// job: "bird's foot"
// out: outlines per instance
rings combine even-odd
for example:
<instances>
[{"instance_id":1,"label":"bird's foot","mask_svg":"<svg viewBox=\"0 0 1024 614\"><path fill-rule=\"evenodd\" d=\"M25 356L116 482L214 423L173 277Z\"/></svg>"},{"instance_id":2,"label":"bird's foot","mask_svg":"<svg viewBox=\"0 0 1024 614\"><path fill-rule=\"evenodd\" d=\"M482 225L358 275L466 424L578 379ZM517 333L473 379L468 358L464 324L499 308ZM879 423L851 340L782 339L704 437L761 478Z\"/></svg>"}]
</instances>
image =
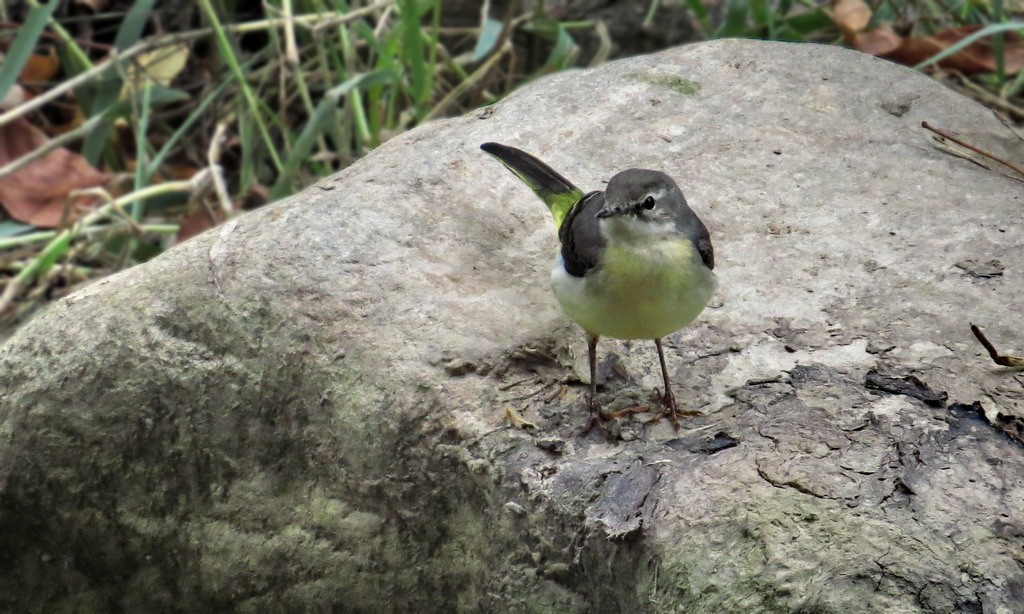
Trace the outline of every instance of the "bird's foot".
<instances>
[{"instance_id":1,"label":"bird's foot","mask_svg":"<svg viewBox=\"0 0 1024 614\"><path fill-rule=\"evenodd\" d=\"M603 423L610 419L598 407L591 407L589 411L589 418L586 426L580 434L581 437L586 436L594 427L598 427L600 430L605 431L607 430Z\"/></svg>"},{"instance_id":2,"label":"bird's foot","mask_svg":"<svg viewBox=\"0 0 1024 614\"><path fill-rule=\"evenodd\" d=\"M674 430L678 431L680 427L679 418L685 416L694 416L701 415L700 411L681 409L677 406L676 399L669 388L664 395L660 395L660 403L662 407L662 412L658 415L646 422L645 425L655 424L666 417L672 425Z\"/></svg>"},{"instance_id":3,"label":"bird's foot","mask_svg":"<svg viewBox=\"0 0 1024 614\"><path fill-rule=\"evenodd\" d=\"M637 414L648 413L651 411L649 407L645 406L633 406L622 409L613 411L602 412L602 415L607 419L615 419L628 418Z\"/></svg>"},{"instance_id":4,"label":"bird's foot","mask_svg":"<svg viewBox=\"0 0 1024 614\"><path fill-rule=\"evenodd\" d=\"M584 437L596 426L600 427L600 412L595 412L591 411L587 424L581 432L579 436Z\"/></svg>"},{"instance_id":5,"label":"bird's foot","mask_svg":"<svg viewBox=\"0 0 1024 614\"><path fill-rule=\"evenodd\" d=\"M586 427L581 431L580 436L586 436L590 431L596 427L600 430L608 441L613 441L619 439L621 435L620 422L616 419L624 415L621 411L605 411L596 407L590 407L589 418Z\"/></svg>"}]
</instances>

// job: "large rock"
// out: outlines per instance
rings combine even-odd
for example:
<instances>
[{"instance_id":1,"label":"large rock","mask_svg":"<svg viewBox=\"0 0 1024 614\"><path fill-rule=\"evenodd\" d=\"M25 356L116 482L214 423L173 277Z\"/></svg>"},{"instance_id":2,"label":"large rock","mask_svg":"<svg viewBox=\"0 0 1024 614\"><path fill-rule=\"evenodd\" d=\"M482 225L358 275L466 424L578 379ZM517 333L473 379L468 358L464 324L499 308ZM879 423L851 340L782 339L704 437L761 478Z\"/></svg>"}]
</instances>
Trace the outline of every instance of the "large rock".
<instances>
[{"instance_id":1,"label":"large rock","mask_svg":"<svg viewBox=\"0 0 1024 614\"><path fill-rule=\"evenodd\" d=\"M1024 452L1013 430L1024 411L1022 375L994 367L967 330L972 319L1002 346L1022 342L1015 321L1024 310L1024 230L1020 183L939 149L920 127L922 119L1008 157L1021 145L986 109L907 69L844 49L731 40L697 45L544 79L471 116L425 126L390 141L356 164L302 193L206 233L147 264L91 285L37 316L1 349L0 372L0 606L16 611L188 611L1019 612L1024 608ZM687 420L682 430L625 421L614 441L578 434L585 421L581 333L562 318L546 283L557 241L545 207L477 146L488 139L522 146L589 189L629 166L664 169L675 177L714 235L721 290L708 312L668 342L677 395L705 415ZM652 344L606 341L600 346L606 406L643 402L659 381ZM507 427L507 407L538 425L536 433Z\"/></svg>"}]
</instances>

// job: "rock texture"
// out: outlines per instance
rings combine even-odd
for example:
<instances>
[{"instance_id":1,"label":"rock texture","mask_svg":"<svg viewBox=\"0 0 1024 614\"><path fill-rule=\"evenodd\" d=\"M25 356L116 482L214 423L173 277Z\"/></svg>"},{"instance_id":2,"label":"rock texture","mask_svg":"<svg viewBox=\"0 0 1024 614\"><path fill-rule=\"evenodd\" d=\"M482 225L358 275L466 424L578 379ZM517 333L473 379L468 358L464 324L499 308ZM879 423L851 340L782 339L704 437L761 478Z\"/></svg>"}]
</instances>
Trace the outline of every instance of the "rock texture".
<instances>
[{"instance_id":1,"label":"rock texture","mask_svg":"<svg viewBox=\"0 0 1024 614\"><path fill-rule=\"evenodd\" d=\"M967 330L973 320L1002 348L1022 344L1015 318L1024 311L1024 232L1021 183L940 150L920 126L922 119L1019 161L1021 143L985 109L906 69L844 49L731 40L691 46L540 80L475 115L428 125L392 140L347 170L295 196L217 228L146 264L90 286L43 312L0 349L0 608L12 611L917 612L1018 612L1024 610L1024 454L1020 437L1024 387L1021 374L993 366ZM546 283L556 243L548 212L510 174L476 148L488 139L523 146L589 190L630 165L672 173L713 232L721 290L711 309L667 342L678 397L705 415L687 420L682 431L625 419L608 442L597 431L584 438L583 336L560 316ZM600 399L608 408L646 402L660 377L651 343L602 342ZM505 409L515 409L539 428L525 431L508 427ZM967 260L999 274L973 276Z\"/></svg>"}]
</instances>

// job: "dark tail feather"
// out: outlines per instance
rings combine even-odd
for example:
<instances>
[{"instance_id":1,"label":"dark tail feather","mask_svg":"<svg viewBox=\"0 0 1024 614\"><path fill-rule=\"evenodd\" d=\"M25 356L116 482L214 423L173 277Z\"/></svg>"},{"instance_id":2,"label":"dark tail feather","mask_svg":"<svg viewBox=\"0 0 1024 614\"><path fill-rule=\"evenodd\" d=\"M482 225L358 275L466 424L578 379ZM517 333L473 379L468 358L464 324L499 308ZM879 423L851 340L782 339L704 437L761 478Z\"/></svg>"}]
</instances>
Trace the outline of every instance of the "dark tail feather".
<instances>
[{"instance_id":1,"label":"dark tail feather","mask_svg":"<svg viewBox=\"0 0 1024 614\"><path fill-rule=\"evenodd\" d=\"M560 200L559 196L574 195L577 199L582 193L578 188L547 165L535 157L519 149L497 143L489 142L481 145L481 149L499 160L522 180L550 207L554 201Z\"/></svg>"}]
</instances>

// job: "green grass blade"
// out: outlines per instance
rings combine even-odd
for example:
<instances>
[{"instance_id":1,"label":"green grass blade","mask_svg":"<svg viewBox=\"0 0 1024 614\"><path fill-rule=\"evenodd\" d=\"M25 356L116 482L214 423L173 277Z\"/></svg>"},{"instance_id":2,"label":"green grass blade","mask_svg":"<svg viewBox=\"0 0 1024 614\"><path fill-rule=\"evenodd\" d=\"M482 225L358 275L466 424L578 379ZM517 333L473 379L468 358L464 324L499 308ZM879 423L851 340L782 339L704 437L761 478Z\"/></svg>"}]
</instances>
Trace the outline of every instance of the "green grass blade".
<instances>
[{"instance_id":1,"label":"green grass blade","mask_svg":"<svg viewBox=\"0 0 1024 614\"><path fill-rule=\"evenodd\" d=\"M998 33L993 36L992 44L992 48L996 63L996 74L997 82L1001 88L1007 82L1007 76L1005 68L1005 50L1003 33ZM1003 0L993 0L992 6L994 22L1004 22L1003 7Z\"/></svg>"},{"instance_id":2,"label":"green grass blade","mask_svg":"<svg viewBox=\"0 0 1024 614\"><path fill-rule=\"evenodd\" d=\"M477 62L485 58L495 47L498 41L504 26L503 21L487 17L484 21L473 52L472 61Z\"/></svg>"},{"instance_id":3,"label":"green grass blade","mask_svg":"<svg viewBox=\"0 0 1024 614\"><path fill-rule=\"evenodd\" d=\"M1003 89L1002 94L1003 99L1007 99L1018 96L1024 87L1024 70L1020 70L1013 81L1008 83Z\"/></svg>"},{"instance_id":4,"label":"green grass blade","mask_svg":"<svg viewBox=\"0 0 1024 614\"><path fill-rule=\"evenodd\" d=\"M72 237L72 231L64 230L53 240L47 245L45 249L24 268L18 274L10 283L18 287L24 287L30 281L46 274L49 270L68 250Z\"/></svg>"},{"instance_id":5,"label":"green grass blade","mask_svg":"<svg viewBox=\"0 0 1024 614\"><path fill-rule=\"evenodd\" d=\"M785 28L800 35L802 40L819 32L826 31L834 27L834 23L827 13L819 9L814 9L800 12L788 17L783 20Z\"/></svg>"},{"instance_id":6,"label":"green grass blade","mask_svg":"<svg viewBox=\"0 0 1024 614\"><path fill-rule=\"evenodd\" d=\"M700 23L701 29L706 37L711 32L711 28L709 12L701 0L684 0L687 7L690 10Z\"/></svg>"},{"instance_id":7,"label":"green grass blade","mask_svg":"<svg viewBox=\"0 0 1024 614\"><path fill-rule=\"evenodd\" d=\"M13 221L14 220L5 220L0 223L0 239L14 237L31 231L36 228L31 225Z\"/></svg>"},{"instance_id":8,"label":"green grass blade","mask_svg":"<svg viewBox=\"0 0 1024 614\"><path fill-rule=\"evenodd\" d=\"M138 190L148 183L145 177L145 170L147 166L148 150L147 135L151 112L153 86L148 84L143 87L140 118L135 134L136 146L135 185L133 190ZM131 217L137 222L142 219L144 202L139 200L131 202Z\"/></svg>"},{"instance_id":9,"label":"green grass blade","mask_svg":"<svg viewBox=\"0 0 1024 614\"><path fill-rule=\"evenodd\" d=\"M750 13L757 25L767 28L768 30L767 34L769 38L774 38L773 34L774 24L776 19L775 14L774 7L769 5L765 0L750 0Z\"/></svg>"},{"instance_id":10,"label":"green grass blade","mask_svg":"<svg viewBox=\"0 0 1024 614\"><path fill-rule=\"evenodd\" d=\"M115 47L122 52L136 43L141 36L155 0L140 0L132 4L121 25L115 38ZM118 100L122 87L122 80L113 66L97 79L97 84L93 89L93 95L88 101L88 116L94 116L106 112ZM111 125L116 118L112 117L109 121L101 122L86 138L82 148L82 154L90 164L97 165L106 146Z\"/></svg>"},{"instance_id":11,"label":"green grass blade","mask_svg":"<svg viewBox=\"0 0 1024 614\"><path fill-rule=\"evenodd\" d=\"M747 19L749 11L749 4L748 0L728 0L728 4L726 18L716 36L723 37L728 37L743 36L747 34Z\"/></svg>"},{"instance_id":12,"label":"green grass blade","mask_svg":"<svg viewBox=\"0 0 1024 614\"><path fill-rule=\"evenodd\" d=\"M274 142L261 112L261 107L253 90L242 72L241 65L228 38L220 19L209 0L200 0L201 9L215 32L215 40L221 57L227 64L242 88L243 96L249 111L249 115L254 124L275 167L278 172L282 171L283 165Z\"/></svg>"},{"instance_id":13,"label":"green grass blade","mask_svg":"<svg viewBox=\"0 0 1024 614\"><path fill-rule=\"evenodd\" d=\"M418 116L423 109L423 103L429 93L431 72L428 66L424 52L423 35L418 8L418 0L399 0L399 7L401 18L401 54L408 73L410 87L409 93Z\"/></svg>"},{"instance_id":14,"label":"green grass blade","mask_svg":"<svg viewBox=\"0 0 1024 614\"><path fill-rule=\"evenodd\" d=\"M114 42L116 49L121 50L129 48L139 40L143 32L156 0L135 0L131 5L120 26Z\"/></svg>"},{"instance_id":15,"label":"green grass blade","mask_svg":"<svg viewBox=\"0 0 1024 614\"><path fill-rule=\"evenodd\" d=\"M375 71L370 73L354 77L326 92L313 114L306 123L302 131L296 140L281 173L271 191L271 197L275 199L285 196L290 192L294 178L301 164L308 156L316 139L335 116L339 101L355 90L394 81L395 75L389 71Z\"/></svg>"},{"instance_id":16,"label":"green grass blade","mask_svg":"<svg viewBox=\"0 0 1024 614\"><path fill-rule=\"evenodd\" d=\"M192 126L201 118L208 107L219 98L226 88L235 82L234 76L230 75L219 84L189 115L168 139L146 167L143 177L143 183L148 184L157 171L163 164L174 148L189 132ZM242 67L248 69L257 58L253 58Z\"/></svg>"},{"instance_id":17,"label":"green grass blade","mask_svg":"<svg viewBox=\"0 0 1024 614\"><path fill-rule=\"evenodd\" d=\"M428 8L432 16L430 28L430 34L428 37L429 49L429 53L427 61L428 88L428 94L427 99L428 101L433 93L434 75L434 69L437 65L437 58L438 52L441 22L440 0L429 0Z\"/></svg>"},{"instance_id":18,"label":"green grass blade","mask_svg":"<svg viewBox=\"0 0 1024 614\"><path fill-rule=\"evenodd\" d=\"M556 40L555 45L550 54L544 67L541 72L544 73L557 71L569 67L578 52L578 48L574 40L566 28L559 24L557 28Z\"/></svg>"},{"instance_id":19,"label":"green grass blade","mask_svg":"<svg viewBox=\"0 0 1024 614\"><path fill-rule=\"evenodd\" d=\"M249 113L238 113L238 127L239 147L241 151L241 163L239 167L239 190L241 196L247 194L250 187L256 184L258 176L257 171L258 160L255 154L258 137L254 128L254 121Z\"/></svg>"},{"instance_id":20,"label":"green grass blade","mask_svg":"<svg viewBox=\"0 0 1024 614\"><path fill-rule=\"evenodd\" d=\"M939 62L946 58L951 56L979 40L997 33L1012 31L1024 31L1024 24L1018 23L1004 23L1002 24L993 24L986 27L963 39L957 43L926 60L912 67L916 70L920 70L926 67Z\"/></svg>"},{"instance_id":21,"label":"green grass blade","mask_svg":"<svg viewBox=\"0 0 1024 614\"><path fill-rule=\"evenodd\" d=\"M0 100L2 100L16 82L21 71L28 60L41 34L54 10L62 3L58 0L52 0L49 4L36 6L31 9L27 18L22 26L18 28L16 37L7 53L0 70Z\"/></svg>"}]
</instances>

